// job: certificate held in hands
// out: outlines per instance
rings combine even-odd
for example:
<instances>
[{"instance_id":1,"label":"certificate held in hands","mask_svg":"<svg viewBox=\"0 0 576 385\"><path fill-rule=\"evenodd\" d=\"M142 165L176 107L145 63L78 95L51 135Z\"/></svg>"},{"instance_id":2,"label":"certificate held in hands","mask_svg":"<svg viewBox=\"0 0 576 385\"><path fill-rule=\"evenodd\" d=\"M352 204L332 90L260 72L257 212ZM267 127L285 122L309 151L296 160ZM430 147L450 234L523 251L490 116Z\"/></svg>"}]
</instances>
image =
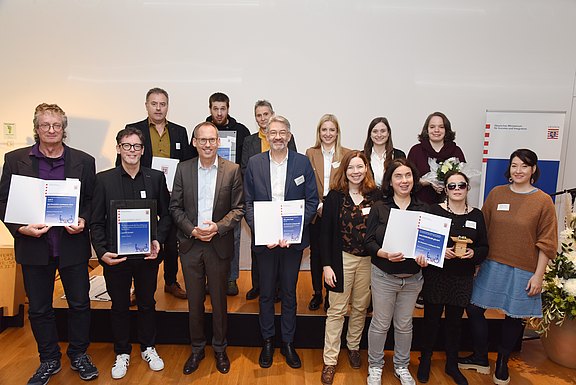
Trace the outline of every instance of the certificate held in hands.
<instances>
[{"instance_id":1,"label":"certificate held in hands","mask_svg":"<svg viewBox=\"0 0 576 385\"><path fill-rule=\"evenodd\" d=\"M117 254L125 256L129 258L143 258L152 251L151 241L155 238L157 221L156 204L156 200L141 199L143 200L112 200L110 206L111 213L110 218L115 218L116 224L112 228L116 230L117 250Z\"/></svg>"},{"instance_id":2,"label":"certificate held in hands","mask_svg":"<svg viewBox=\"0 0 576 385\"><path fill-rule=\"evenodd\" d=\"M292 201L254 201L254 219L255 245L259 246L264 245L277 244L281 240L285 240L290 244L296 244L301 243L302 237L304 216L305 200L294 200Z\"/></svg>"}]
</instances>

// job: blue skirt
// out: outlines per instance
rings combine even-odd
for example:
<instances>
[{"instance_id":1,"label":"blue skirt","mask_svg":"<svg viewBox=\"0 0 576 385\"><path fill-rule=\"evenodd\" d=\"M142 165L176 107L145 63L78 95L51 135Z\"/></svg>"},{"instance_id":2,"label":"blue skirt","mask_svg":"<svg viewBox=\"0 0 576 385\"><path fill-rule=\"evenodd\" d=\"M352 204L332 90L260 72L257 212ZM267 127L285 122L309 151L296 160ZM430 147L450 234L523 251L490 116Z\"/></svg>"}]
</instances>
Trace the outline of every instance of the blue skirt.
<instances>
[{"instance_id":1,"label":"blue skirt","mask_svg":"<svg viewBox=\"0 0 576 385\"><path fill-rule=\"evenodd\" d=\"M479 307L486 309L498 309L503 311L507 315L514 318L542 317L542 306L541 295L528 296L525 289L533 273L528 271L517 268L491 260L485 260L481 265L479 272L475 279L472 294L471 303Z\"/></svg>"}]
</instances>

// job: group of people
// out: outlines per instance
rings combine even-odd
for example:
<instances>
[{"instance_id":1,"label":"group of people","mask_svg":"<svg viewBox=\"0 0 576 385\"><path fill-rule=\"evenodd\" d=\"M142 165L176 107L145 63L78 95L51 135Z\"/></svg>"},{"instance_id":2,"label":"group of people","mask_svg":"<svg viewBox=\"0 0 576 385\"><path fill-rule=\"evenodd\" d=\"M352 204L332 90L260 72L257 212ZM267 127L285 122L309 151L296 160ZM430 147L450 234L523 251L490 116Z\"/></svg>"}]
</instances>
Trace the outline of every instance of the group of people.
<instances>
[{"instance_id":1,"label":"group of people","mask_svg":"<svg viewBox=\"0 0 576 385\"><path fill-rule=\"evenodd\" d=\"M350 314L346 337L348 362L353 369L362 367L359 345L370 303L373 309L368 335L368 385L381 383L387 332L394 321L394 374L403 385L416 384L409 369L413 311L420 295L424 301L424 336L417 377L422 384L430 381L431 357L443 313L445 318L446 373L458 384L468 384L460 368L489 373L487 329L484 311L489 308L501 309L506 313L493 381L499 385L509 383L508 358L523 329L522 318L542 316L540 295L545 267L557 250L557 224L552 199L534 186L539 176L536 153L526 148L513 151L506 174L510 184L493 189L481 210L468 206L469 177L461 171L448 172L441 184L427 182L420 177L430 171L430 158L440 162L453 157L466 161L447 117L438 111L429 116L408 155L393 146L391 125L384 116L370 121L363 151L342 147L339 120L329 113L321 117L316 130L316 143L303 154L298 154L288 119L275 114L269 101L257 101L254 112L259 131L254 134L228 114L230 99L221 92L209 97L210 116L194 128L191 143L184 127L167 120L168 92L155 87L146 94L147 119L128 125L116 135L117 167L96 174L94 157L65 145L67 119L65 112L56 104L39 104L34 115L34 145L7 153L0 183L0 218L4 220L12 174L47 179L79 179L81 186L78 224L55 228L42 224L6 224L13 236L17 262L21 264L29 303L29 317L40 355L40 366L27 384L43 385L62 368L52 298L56 269L60 275L69 307L69 343L67 352L72 368L86 381L100 375L87 352L90 320L88 265L91 242L102 267L112 302L111 319L116 360L110 375L116 380L126 375L130 362L130 306L132 284L138 308L137 334L142 358L154 372L164 369L164 362L155 348L155 294L159 262L164 261L164 291L188 300L191 353L184 366L184 375L195 372L205 356L204 309L205 293L209 292L213 310L212 344L217 368L222 374L231 371L227 353L227 296L238 294L240 222L244 217L252 230L252 286L245 296L249 299L259 298L259 321L263 342L258 364L265 369L273 365L275 345L274 303L281 299L281 352L290 368L301 368L301 360L293 344L296 327L296 288L303 250L309 246L313 293L308 308L317 311L324 302L326 320L321 383L331 385L336 374L345 315ZM391 209L427 212L452 219L450 235L471 240L463 255L455 253L453 240L449 240L443 269L431 266L422 254L413 259L396 250L382 249ZM303 232L300 244L281 239L269 245L255 245L255 202L304 200ZM140 257L118 254L115 201L145 201L157 211L150 252ZM461 320L466 309L474 338L474 353L468 357L458 358ZM154 156L179 159L170 193L163 172L151 168ZM233 137L229 161L217 154L222 139ZM186 289L176 281L179 255Z\"/></svg>"}]
</instances>

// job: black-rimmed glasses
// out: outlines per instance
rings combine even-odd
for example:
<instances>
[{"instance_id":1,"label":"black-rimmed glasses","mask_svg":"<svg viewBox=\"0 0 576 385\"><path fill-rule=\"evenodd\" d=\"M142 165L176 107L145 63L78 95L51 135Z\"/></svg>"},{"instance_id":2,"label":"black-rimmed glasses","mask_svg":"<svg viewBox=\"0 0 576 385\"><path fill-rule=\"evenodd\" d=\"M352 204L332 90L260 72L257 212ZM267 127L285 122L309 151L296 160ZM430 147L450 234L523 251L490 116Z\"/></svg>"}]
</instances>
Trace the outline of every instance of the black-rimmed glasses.
<instances>
[{"instance_id":1,"label":"black-rimmed glasses","mask_svg":"<svg viewBox=\"0 0 576 385\"><path fill-rule=\"evenodd\" d=\"M142 144L138 143L134 144L126 143L120 143L119 145L122 149L126 151L131 151L129 150L134 149L134 151L138 151L142 150L143 146Z\"/></svg>"}]
</instances>

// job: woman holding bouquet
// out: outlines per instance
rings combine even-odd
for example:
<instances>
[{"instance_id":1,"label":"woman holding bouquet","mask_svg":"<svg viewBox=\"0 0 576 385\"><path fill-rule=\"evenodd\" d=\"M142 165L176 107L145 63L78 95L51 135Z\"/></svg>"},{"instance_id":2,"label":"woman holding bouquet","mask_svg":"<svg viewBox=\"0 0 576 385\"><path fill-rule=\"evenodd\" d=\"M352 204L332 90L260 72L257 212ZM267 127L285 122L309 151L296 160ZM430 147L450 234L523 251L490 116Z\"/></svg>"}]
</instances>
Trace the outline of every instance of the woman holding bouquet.
<instances>
[{"instance_id":1,"label":"woman holding bouquet","mask_svg":"<svg viewBox=\"0 0 576 385\"><path fill-rule=\"evenodd\" d=\"M383 177L385 170L394 159L406 158L406 154L401 150L394 148L393 144L391 128L388 119L384 117L376 117L369 124L367 136L364 146L364 153L369 161L371 171L377 186L381 186Z\"/></svg>"},{"instance_id":2,"label":"woman holding bouquet","mask_svg":"<svg viewBox=\"0 0 576 385\"><path fill-rule=\"evenodd\" d=\"M432 353L443 311L445 315L445 339L446 359L445 372L454 379L455 384L464 385L469 384L458 368L458 356L462 314L469 303L472 292L473 280L476 267L484 260L488 252L488 244L485 224L482 212L478 208L469 207L467 200L467 195L470 188L468 177L462 172L450 171L446 174L445 183L446 202L431 206L430 213L452 219L449 237L463 237L472 242L463 254L457 253L452 239L448 238L447 248L443 268L430 265L423 270L424 280L424 330L421 356L417 376L420 383L427 383L429 379Z\"/></svg>"},{"instance_id":3,"label":"woman holding bouquet","mask_svg":"<svg viewBox=\"0 0 576 385\"><path fill-rule=\"evenodd\" d=\"M410 150L408 155L408 159L413 162L422 177L430 171L429 159L434 159L438 163L443 162L450 158L456 158L461 162L465 162L465 158L463 152L455 143L455 132L451 129L451 124L446 115L440 112L434 112L427 117L421 132L418 136L419 143L413 146ZM425 180L419 179L422 187L416 195L420 201L431 204L442 202L444 189L443 185Z\"/></svg>"},{"instance_id":4,"label":"woman holding bouquet","mask_svg":"<svg viewBox=\"0 0 576 385\"><path fill-rule=\"evenodd\" d=\"M470 356L459 359L459 368L464 369L474 369L481 373L490 374L490 367L488 361L488 326L484 315L485 309L502 309L506 315L502 327L502 335L493 380L495 384L504 385L509 383L508 359L523 330L523 318L542 317L542 305L541 296L544 273L549 259L555 258L557 247L557 223L555 207L549 195L534 187L540 175L537 155L529 149L518 149L511 154L505 175L511 184L494 187L490 192L482 208L486 224L490 249L486 260L481 266L475 279L471 301L467 311L474 339L474 353Z\"/></svg>"},{"instance_id":5,"label":"woman holding bouquet","mask_svg":"<svg viewBox=\"0 0 576 385\"><path fill-rule=\"evenodd\" d=\"M366 221L372 206L381 196L368 169L368 161L361 151L350 151L344 156L331 184L331 188L324 201L320 240L322 262L326 287L330 292L330 305L327 312L323 358L324 364L320 381L326 385L332 384L340 351L341 335L345 316L350 303L350 312L347 335L348 358L351 367L357 369L361 367L359 348L367 310L370 300L370 257L365 247Z\"/></svg>"}]
</instances>

